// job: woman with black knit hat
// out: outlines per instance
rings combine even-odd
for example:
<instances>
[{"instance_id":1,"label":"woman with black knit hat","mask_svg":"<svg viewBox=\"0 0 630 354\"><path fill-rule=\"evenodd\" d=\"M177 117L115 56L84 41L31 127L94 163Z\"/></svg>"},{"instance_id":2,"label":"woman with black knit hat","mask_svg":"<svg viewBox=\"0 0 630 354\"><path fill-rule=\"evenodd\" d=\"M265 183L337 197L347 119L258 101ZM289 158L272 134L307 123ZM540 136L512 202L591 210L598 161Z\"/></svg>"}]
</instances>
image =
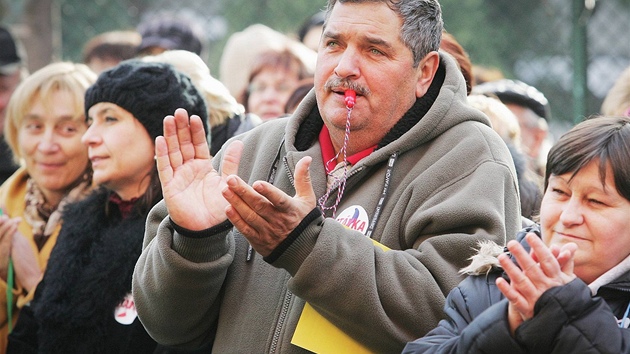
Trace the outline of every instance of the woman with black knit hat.
<instances>
[{"instance_id":1,"label":"woman with black knit hat","mask_svg":"<svg viewBox=\"0 0 630 354\"><path fill-rule=\"evenodd\" d=\"M167 64L130 60L102 73L94 85L89 88L85 97L85 111L89 127L81 139L87 147L94 172L93 181L99 188L83 201L68 206L63 216L63 225L55 248L52 253L45 273L29 309L23 311L9 340L8 352L67 353L153 353L157 346L137 318L131 290L131 279L135 263L141 252L147 212L163 197L154 160L154 142L156 137L162 134L162 121L165 116L173 114L177 108L183 108L207 122L207 110L204 100L188 78Z\"/></svg>"}]
</instances>

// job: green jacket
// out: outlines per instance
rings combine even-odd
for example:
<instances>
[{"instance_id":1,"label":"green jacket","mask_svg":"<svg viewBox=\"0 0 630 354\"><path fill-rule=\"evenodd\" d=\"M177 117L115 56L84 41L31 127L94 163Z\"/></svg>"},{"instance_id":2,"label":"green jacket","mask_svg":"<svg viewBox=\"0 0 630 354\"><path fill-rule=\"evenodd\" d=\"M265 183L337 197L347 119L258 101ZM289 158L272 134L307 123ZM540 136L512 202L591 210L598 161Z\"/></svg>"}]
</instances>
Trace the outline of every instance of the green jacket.
<instances>
[{"instance_id":1,"label":"green jacket","mask_svg":"<svg viewBox=\"0 0 630 354\"><path fill-rule=\"evenodd\" d=\"M352 166L337 214L341 221L315 216L284 249L267 262L258 254L248 261L248 242L236 229L200 238L193 238L175 232L170 224L164 203L160 202L149 215L143 250L134 273L133 292L140 318L150 334L161 344L190 347L214 340L214 353L300 353L305 351L290 343L305 300L333 323L375 352L400 352L406 343L427 333L444 317L442 309L446 294L461 281L458 270L466 265L479 240L491 240L502 245L520 229L520 208L516 176L509 151L483 114L467 105L464 79L451 56L441 54L441 64L429 92L406 113L373 153ZM278 166L272 184L294 196L292 177L296 162L306 154L313 158L310 171L316 196L325 195L326 177L317 136L322 125L312 91L291 118L270 121L236 138L243 140L245 147L238 174L250 184L257 180L269 180L273 166ZM350 225L365 232L361 222L372 221L387 179L389 186L371 237L392 250L384 251L362 233L343 226ZM359 218L344 217L344 210ZM220 152L213 163L219 168Z\"/></svg>"}]
</instances>

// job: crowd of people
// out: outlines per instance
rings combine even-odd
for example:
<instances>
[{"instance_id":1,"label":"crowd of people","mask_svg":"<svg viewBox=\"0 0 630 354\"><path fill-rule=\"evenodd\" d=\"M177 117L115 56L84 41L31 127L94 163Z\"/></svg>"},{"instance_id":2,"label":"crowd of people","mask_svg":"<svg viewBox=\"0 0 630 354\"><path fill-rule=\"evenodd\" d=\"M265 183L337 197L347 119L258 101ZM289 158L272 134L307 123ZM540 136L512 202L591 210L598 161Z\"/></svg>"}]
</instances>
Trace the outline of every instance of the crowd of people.
<instances>
[{"instance_id":1,"label":"crowd of people","mask_svg":"<svg viewBox=\"0 0 630 354\"><path fill-rule=\"evenodd\" d=\"M445 31L438 0L327 0L326 8L305 20L296 39L257 23L230 38L222 55L220 78L213 77L203 60L204 36L191 22L164 15L144 20L135 31L104 32L85 43L82 63L56 62L28 74L20 42L6 28L0 28L0 297L0 353L297 353L322 352L409 353L630 353L630 298L627 283L630 268L630 67L621 75L604 100L601 110L555 139L549 131L550 103L536 87L515 79L485 77L453 35Z\"/></svg>"}]
</instances>

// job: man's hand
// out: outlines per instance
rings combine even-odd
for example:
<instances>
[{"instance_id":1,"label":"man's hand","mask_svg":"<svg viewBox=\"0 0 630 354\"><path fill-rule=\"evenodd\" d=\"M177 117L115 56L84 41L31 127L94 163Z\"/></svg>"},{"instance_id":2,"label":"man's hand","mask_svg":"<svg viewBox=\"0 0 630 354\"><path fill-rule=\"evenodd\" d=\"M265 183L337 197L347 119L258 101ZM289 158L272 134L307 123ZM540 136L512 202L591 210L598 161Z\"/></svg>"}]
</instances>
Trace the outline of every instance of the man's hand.
<instances>
[{"instance_id":1,"label":"man's hand","mask_svg":"<svg viewBox=\"0 0 630 354\"><path fill-rule=\"evenodd\" d=\"M508 248L519 264L520 268L511 261L507 255L499 255L499 262L511 280L510 284L504 278L498 278L496 282L497 286L510 302L508 309L508 318L512 334L522 322L533 317L535 304L543 293L553 287L566 284L576 277L573 271L573 258L578 245L571 243L567 244L558 249L549 249L537 235L530 233L525 237L532 249L532 253L528 254L518 242L512 240L508 244Z\"/></svg>"},{"instance_id":2,"label":"man's hand","mask_svg":"<svg viewBox=\"0 0 630 354\"><path fill-rule=\"evenodd\" d=\"M164 136L157 137L155 146L156 152L157 167L162 187L163 195L171 219L177 224L185 228L196 231L205 229L219 224L227 219L225 212L228 203L220 192L226 187L226 176L237 173L243 146L242 142L236 141L228 146L223 157L222 165L220 174L212 167L210 154L206 139L206 135L200 118L194 115L189 118L185 109L178 109L173 116L168 116L163 120Z\"/></svg>"},{"instance_id":3,"label":"man's hand","mask_svg":"<svg viewBox=\"0 0 630 354\"><path fill-rule=\"evenodd\" d=\"M271 184L263 181L257 181L251 186L247 185L243 180L236 176L229 176L227 180L227 187L223 191L223 195L230 205L226 209L227 216L234 225L248 240L254 249L263 256L268 256L299 224L316 205L316 198L311 183L309 168L311 161L311 157L304 157L297 163L295 171L295 183L296 195L291 197Z\"/></svg>"}]
</instances>

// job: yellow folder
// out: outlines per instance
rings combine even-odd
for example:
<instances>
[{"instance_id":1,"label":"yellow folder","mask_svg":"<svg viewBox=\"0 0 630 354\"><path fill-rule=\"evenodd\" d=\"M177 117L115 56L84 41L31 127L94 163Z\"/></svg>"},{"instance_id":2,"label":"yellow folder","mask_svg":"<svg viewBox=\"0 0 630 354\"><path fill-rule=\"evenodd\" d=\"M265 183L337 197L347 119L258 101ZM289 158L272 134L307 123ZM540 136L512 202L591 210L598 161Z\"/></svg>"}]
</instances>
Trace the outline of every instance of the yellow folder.
<instances>
[{"instance_id":1,"label":"yellow folder","mask_svg":"<svg viewBox=\"0 0 630 354\"><path fill-rule=\"evenodd\" d=\"M370 350L338 328L315 310L310 304L306 303L295 330L291 343L315 353L324 354L330 353L341 354L357 354L372 353ZM372 240L374 244L385 250L390 249L376 241Z\"/></svg>"}]
</instances>

